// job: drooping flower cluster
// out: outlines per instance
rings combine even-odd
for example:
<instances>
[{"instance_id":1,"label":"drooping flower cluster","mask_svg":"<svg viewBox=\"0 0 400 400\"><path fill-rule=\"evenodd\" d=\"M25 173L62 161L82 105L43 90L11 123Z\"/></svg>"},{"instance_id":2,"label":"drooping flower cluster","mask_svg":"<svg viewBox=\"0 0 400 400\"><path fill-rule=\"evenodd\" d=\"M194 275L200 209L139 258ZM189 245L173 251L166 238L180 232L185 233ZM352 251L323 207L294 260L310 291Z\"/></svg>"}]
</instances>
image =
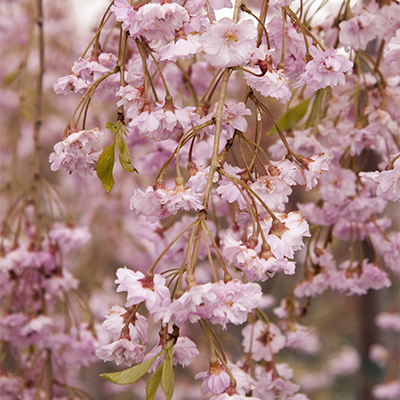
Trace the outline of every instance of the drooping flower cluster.
<instances>
[{"instance_id":1,"label":"drooping flower cluster","mask_svg":"<svg viewBox=\"0 0 400 400\"><path fill-rule=\"evenodd\" d=\"M400 201L399 73L400 4L373 0L364 6L347 4L316 27L313 10L291 9L292 0L261 1L259 11L236 1L230 17L217 18L215 11L232 6L228 0L149 2L114 1L107 10L88 49L72 67L72 73L56 80L54 92L82 96L69 121L67 136L55 145L49 159L51 170L96 174L108 192L117 187L106 201L90 186L79 189L95 204L88 220L99 229L93 230L112 250L109 266L130 265L116 270L117 292L126 294L124 306L113 305L95 341L93 326L75 325L68 334L54 331L54 320L42 310L43 297L54 308L57 299L66 300L66 293L78 287L78 281L61 266L64 256L88 238L88 231L55 224L42 238L37 226L42 217L36 197L37 215L26 226L28 241L5 241L1 248L5 260L0 279L13 285L1 285L5 297L10 296L15 304L2 321L6 341L21 350L34 346L51 352L71 346L72 352L90 340L97 345L96 356L133 369L102 375L116 383L133 383L150 373L145 395L153 399L160 385L167 399L172 399L174 366L180 364L201 381L201 392L216 400L308 400L301 387L310 391L334 384L337 377L355 374L360 367L360 354L351 346L341 346L328 355L324 337L302 320L316 296L361 296L393 286L393 273L399 275L400 236L386 210L387 203ZM282 361L293 350L324 359L316 380L315 374L295 371ZM225 346L232 325L243 325L242 358ZM372 390L376 398L394 397L399 387L389 374L386 382ZM272 304L257 281L265 282L262 287L283 287L279 305L270 313L264 310ZM385 368L392 353L376 342L370 351L372 361ZM386 312L375 319L379 328L398 331L398 314ZM209 357L209 367L199 370L193 361L199 356ZM102 130L84 128L89 124L106 127L113 134L101 141ZM97 95L106 105L106 112L97 113ZM22 296L32 282L32 295L29 301ZM13 312L31 307L35 313ZM87 364L91 358L88 351L81 361ZM187 400L191 390L176 396ZM126 172L141 172L129 180ZM371 40L375 40L377 53L373 53ZM113 165L117 159L123 170ZM59 351L62 361L68 357Z\"/></svg>"},{"instance_id":2,"label":"drooping flower cluster","mask_svg":"<svg viewBox=\"0 0 400 400\"><path fill-rule=\"evenodd\" d=\"M99 142L99 138L105 134L97 128L90 130L85 130L71 133L68 137L54 146L54 152L49 155L49 162L51 162L51 170L53 171L62 170L70 172L68 173L76 172L83 177L87 173L91 173L95 168L101 151L94 151L93 146Z\"/></svg>"}]
</instances>

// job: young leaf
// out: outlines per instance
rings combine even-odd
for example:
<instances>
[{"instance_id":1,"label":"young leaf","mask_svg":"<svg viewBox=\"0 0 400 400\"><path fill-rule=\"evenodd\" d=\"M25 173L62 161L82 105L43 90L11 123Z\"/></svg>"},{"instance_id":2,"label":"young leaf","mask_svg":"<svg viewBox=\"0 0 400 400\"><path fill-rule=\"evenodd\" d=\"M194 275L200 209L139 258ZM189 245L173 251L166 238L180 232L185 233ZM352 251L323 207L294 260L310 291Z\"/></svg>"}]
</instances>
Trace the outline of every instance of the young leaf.
<instances>
[{"instance_id":1,"label":"young leaf","mask_svg":"<svg viewBox=\"0 0 400 400\"><path fill-rule=\"evenodd\" d=\"M113 174L114 160L114 154L115 150L114 149L115 145L113 144L104 149L97 162L96 167L96 172L98 177L103 184L108 193L110 192L114 184Z\"/></svg>"},{"instance_id":2,"label":"young leaf","mask_svg":"<svg viewBox=\"0 0 400 400\"><path fill-rule=\"evenodd\" d=\"M100 374L100 376L105 378L109 380L114 383L121 385L125 385L137 382L148 370L153 362L157 356L142 363L128 369L119 372L104 374Z\"/></svg>"},{"instance_id":3,"label":"young leaf","mask_svg":"<svg viewBox=\"0 0 400 400\"><path fill-rule=\"evenodd\" d=\"M172 359L173 352L173 347L166 350L164 365L162 372L161 383L162 388L166 398L166 400L171 400L173 395L174 387L174 381L173 358Z\"/></svg>"},{"instance_id":4,"label":"young leaf","mask_svg":"<svg viewBox=\"0 0 400 400\"><path fill-rule=\"evenodd\" d=\"M150 377L147 383L146 388L146 400L154 400L159 384L160 383L164 364L162 364Z\"/></svg>"},{"instance_id":5,"label":"young leaf","mask_svg":"<svg viewBox=\"0 0 400 400\"><path fill-rule=\"evenodd\" d=\"M106 129L110 130L110 131L115 133L118 130L118 126L115 124L111 122L107 122L105 126L106 128Z\"/></svg>"},{"instance_id":6,"label":"young leaf","mask_svg":"<svg viewBox=\"0 0 400 400\"><path fill-rule=\"evenodd\" d=\"M119 158L121 166L127 171L130 172L138 172L134 166L132 165L129 150L123 137L121 133L121 131L118 131L115 136L118 154L119 154Z\"/></svg>"},{"instance_id":7,"label":"young leaf","mask_svg":"<svg viewBox=\"0 0 400 400\"><path fill-rule=\"evenodd\" d=\"M302 119L306 112L311 98L307 98L309 99L304 100L298 104L294 107L290 109L283 115L278 119L277 123L279 127L280 127L282 131L287 131L294 127L298 122ZM267 135L271 135L277 133L276 127L274 126L268 131Z\"/></svg>"}]
</instances>

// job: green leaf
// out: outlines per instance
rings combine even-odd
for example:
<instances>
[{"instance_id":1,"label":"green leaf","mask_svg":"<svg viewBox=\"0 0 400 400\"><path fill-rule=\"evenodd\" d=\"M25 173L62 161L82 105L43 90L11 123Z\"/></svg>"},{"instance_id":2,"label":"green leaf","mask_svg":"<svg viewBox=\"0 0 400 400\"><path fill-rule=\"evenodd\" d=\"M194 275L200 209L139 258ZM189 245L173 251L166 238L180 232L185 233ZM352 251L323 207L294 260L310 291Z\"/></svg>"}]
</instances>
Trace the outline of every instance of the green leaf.
<instances>
[{"instance_id":1,"label":"green leaf","mask_svg":"<svg viewBox=\"0 0 400 400\"><path fill-rule=\"evenodd\" d=\"M119 160L121 165L126 171L131 172L138 172L131 162L131 159L128 147L126 144L125 140L122 135L120 129L120 131L116 133L115 139L116 141L117 149L119 156Z\"/></svg>"},{"instance_id":2,"label":"green leaf","mask_svg":"<svg viewBox=\"0 0 400 400\"><path fill-rule=\"evenodd\" d=\"M304 100L298 104L294 107L290 109L283 115L278 119L277 123L282 131L287 131L294 127L303 117L307 111L310 100L309 98ZM277 133L277 129L274 125L268 132L267 135L271 135Z\"/></svg>"},{"instance_id":3,"label":"green leaf","mask_svg":"<svg viewBox=\"0 0 400 400\"><path fill-rule=\"evenodd\" d=\"M115 133L118 130L118 126L115 124L111 122L107 122L105 126L106 128L106 129L110 130L110 131Z\"/></svg>"},{"instance_id":4,"label":"green leaf","mask_svg":"<svg viewBox=\"0 0 400 400\"><path fill-rule=\"evenodd\" d=\"M125 385L137 382L149 369L152 363L157 356L142 363L130 368L123 371L112 373L104 374L100 374L100 376L105 378L109 380L114 383L121 385Z\"/></svg>"},{"instance_id":5,"label":"green leaf","mask_svg":"<svg viewBox=\"0 0 400 400\"><path fill-rule=\"evenodd\" d=\"M154 400L159 384L160 383L164 364L162 364L150 377L147 383L146 388L146 400Z\"/></svg>"},{"instance_id":6,"label":"green leaf","mask_svg":"<svg viewBox=\"0 0 400 400\"><path fill-rule=\"evenodd\" d=\"M3 83L4 87L6 87L12 83L17 78L21 71L21 68L17 68L4 77Z\"/></svg>"},{"instance_id":7,"label":"green leaf","mask_svg":"<svg viewBox=\"0 0 400 400\"><path fill-rule=\"evenodd\" d=\"M114 184L113 174L115 146L113 142L113 144L104 149L97 162L96 167L97 176L103 184L108 193L110 192Z\"/></svg>"},{"instance_id":8,"label":"green leaf","mask_svg":"<svg viewBox=\"0 0 400 400\"><path fill-rule=\"evenodd\" d=\"M167 400L171 400L173 395L174 389L174 381L173 358L173 346L172 348L167 349L165 355L164 368L163 366L161 381L161 386Z\"/></svg>"}]
</instances>

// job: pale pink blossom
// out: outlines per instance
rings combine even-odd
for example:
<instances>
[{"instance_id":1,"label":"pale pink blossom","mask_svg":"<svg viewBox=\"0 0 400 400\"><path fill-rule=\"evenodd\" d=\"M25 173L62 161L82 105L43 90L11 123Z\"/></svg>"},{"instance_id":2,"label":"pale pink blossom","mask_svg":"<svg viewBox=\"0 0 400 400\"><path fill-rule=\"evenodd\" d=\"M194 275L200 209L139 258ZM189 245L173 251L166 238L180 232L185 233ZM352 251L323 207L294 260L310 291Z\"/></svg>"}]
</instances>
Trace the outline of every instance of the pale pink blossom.
<instances>
[{"instance_id":1,"label":"pale pink blossom","mask_svg":"<svg viewBox=\"0 0 400 400\"><path fill-rule=\"evenodd\" d=\"M269 96L281 101L279 102L284 105L291 97L292 93L289 87L289 79L282 70L277 70L267 71L264 75L260 76L256 76L253 74L260 75L262 70L258 67L247 67L247 69L253 73L245 72L244 76L248 85L259 92L262 96L267 97Z\"/></svg>"},{"instance_id":2,"label":"pale pink blossom","mask_svg":"<svg viewBox=\"0 0 400 400\"><path fill-rule=\"evenodd\" d=\"M130 200L130 209L135 211L137 215L138 213L146 217L149 222L154 223L158 221L163 218L167 217L171 215L166 209L162 208L162 202L165 197L165 189L160 189L154 190L153 186L148 186L145 193L139 189L135 189L134 193Z\"/></svg>"},{"instance_id":3,"label":"pale pink blossom","mask_svg":"<svg viewBox=\"0 0 400 400\"><path fill-rule=\"evenodd\" d=\"M394 232L388 235L390 242L384 241L384 245L382 247L384 250L384 255L383 255L385 263L395 274L400 275L400 267L399 263L400 257L400 232Z\"/></svg>"},{"instance_id":4,"label":"pale pink blossom","mask_svg":"<svg viewBox=\"0 0 400 400\"><path fill-rule=\"evenodd\" d=\"M348 260L340 264L338 270L329 272L329 283L332 289L338 290L343 293L350 295L354 294L363 295L367 293L369 289L379 290L385 287L391 287L391 282L386 272L385 272L379 267L373 264L369 263L366 258L362 263L355 261L350 266L350 261Z\"/></svg>"},{"instance_id":5,"label":"pale pink blossom","mask_svg":"<svg viewBox=\"0 0 400 400\"><path fill-rule=\"evenodd\" d=\"M188 290L180 297L172 302L166 311L163 323L173 323L180 326L188 319L192 323L196 322L201 318L210 319L211 323L216 324L221 324L224 330L228 322L239 325L246 321L248 313L253 309L258 307L261 297L261 289L259 285L254 283L244 283L238 280L233 280L225 284L221 281L211 284L197 285Z\"/></svg>"},{"instance_id":6,"label":"pale pink blossom","mask_svg":"<svg viewBox=\"0 0 400 400\"><path fill-rule=\"evenodd\" d=\"M275 222L272 222L272 218L268 216L261 221L261 225L266 234L267 234L266 239L271 248L272 255L279 259L286 257L293 258L294 252L300 249L304 246L303 237L308 237L310 234L308 224L302 214L298 211L295 211L288 214L276 212L275 214L279 221Z\"/></svg>"},{"instance_id":7,"label":"pale pink blossom","mask_svg":"<svg viewBox=\"0 0 400 400\"><path fill-rule=\"evenodd\" d=\"M179 336L174 346L173 351L173 365L181 364L184 367L189 366L193 359L199 355L199 352L195 343L185 336ZM148 352L144 358L143 362L156 356L162 351L162 347L159 343L158 345ZM150 372L155 371L164 361L165 357L165 353L156 358L151 365Z\"/></svg>"},{"instance_id":8,"label":"pale pink blossom","mask_svg":"<svg viewBox=\"0 0 400 400\"><path fill-rule=\"evenodd\" d=\"M248 324L242 331L243 338L242 345L246 353L251 353L252 359L259 361L263 360L268 361L272 361L272 353L277 353L286 346L286 338L281 332L278 326L272 323L266 324L259 319L255 324Z\"/></svg>"},{"instance_id":9,"label":"pale pink blossom","mask_svg":"<svg viewBox=\"0 0 400 400\"><path fill-rule=\"evenodd\" d=\"M151 112L145 111L142 112L135 117L129 122L128 126L137 128L140 134L144 137L157 141L163 141L167 139L172 138L187 131L190 127L191 122L195 109L194 107L188 107L184 108L176 107L171 104L159 103Z\"/></svg>"},{"instance_id":10,"label":"pale pink blossom","mask_svg":"<svg viewBox=\"0 0 400 400\"><path fill-rule=\"evenodd\" d=\"M291 328L286 331L286 347L291 347L306 354L316 355L321 351L322 345L318 335L318 331L316 329L303 326L295 322Z\"/></svg>"},{"instance_id":11,"label":"pale pink blossom","mask_svg":"<svg viewBox=\"0 0 400 400\"><path fill-rule=\"evenodd\" d=\"M338 166L333 165L326 173L322 174L320 181L321 188L320 189L321 198L334 204L339 206L343 205L348 198L356 195L356 181L357 177L355 173L349 169L344 169Z\"/></svg>"},{"instance_id":12,"label":"pale pink blossom","mask_svg":"<svg viewBox=\"0 0 400 400\"><path fill-rule=\"evenodd\" d=\"M311 157L303 157L303 164L307 167L303 171L304 184L306 185L306 191L310 190L318 184L318 180L324 172L329 170L330 163L333 157L329 154L321 153L322 154L315 155Z\"/></svg>"},{"instance_id":13,"label":"pale pink blossom","mask_svg":"<svg viewBox=\"0 0 400 400\"><path fill-rule=\"evenodd\" d=\"M225 177L222 177L218 183L219 185L216 190L216 193L220 195L222 199L226 200L230 203L237 201L242 196L241 192L238 188L232 181ZM233 167L227 163L224 164L224 169L228 174L233 176L236 178L240 179L241 175L244 171L238 167Z\"/></svg>"},{"instance_id":14,"label":"pale pink blossom","mask_svg":"<svg viewBox=\"0 0 400 400\"><path fill-rule=\"evenodd\" d=\"M56 243L59 250L63 253L69 253L70 251L78 249L83 246L91 239L91 235L87 227L79 227L67 226L61 223L54 223L51 228L48 234L50 239L51 243Z\"/></svg>"},{"instance_id":15,"label":"pale pink blossom","mask_svg":"<svg viewBox=\"0 0 400 400\"><path fill-rule=\"evenodd\" d=\"M339 35L340 42L348 52L350 48L354 50L365 50L368 43L376 37L379 31L379 30L376 24L377 20L376 16L365 9L358 14L346 21L342 21L339 25L340 30Z\"/></svg>"},{"instance_id":16,"label":"pale pink blossom","mask_svg":"<svg viewBox=\"0 0 400 400\"><path fill-rule=\"evenodd\" d=\"M173 40L165 46L162 47L157 50L161 61L171 61L175 62L179 58L186 58L191 57L196 54L199 50L201 46L200 37L197 33L193 35L188 35L184 38L181 37L176 40Z\"/></svg>"},{"instance_id":17,"label":"pale pink blossom","mask_svg":"<svg viewBox=\"0 0 400 400\"><path fill-rule=\"evenodd\" d=\"M386 170L379 172L380 171L370 172L360 172L359 175L363 180L369 180L377 184L376 190L376 194L386 200L392 201L396 202L400 200L400 158L394 162L393 169Z\"/></svg>"},{"instance_id":18,"label":"pale pink blossom","mask_svg":"<svg viewBox=\"0 0 400 400\"><path fill-rule=\"evenodd\" d=\"M127 293L126 307L138 304L145 301L146 303L146 308L151 312L154 306L162 305L166 299L169 299L170 295L169 289L165 285L165 278L158 274L155 274L152 279L146 276L141 271L135 272L125 267L118 269L116 274L118 279L114 282L118 285L117 292L121 292L126 291Z\"/></svg>"},{"instance_id":19,"label":"pale pink blossom","mask_svg":"<svg viewBox=\"0 0 400 400\"><path fill-rule=\"evenodd\" d=\"M398 379L396 380L392 380L379 385L374 386L372 390L373 395L376 399L383 400L397 400L400 396L400 380Z\"/></svg>"},{"instance_id":20,"label":"pale pink blossom","mask_svg":"<svg viewBox=\"0 0 400 400\"><path fill-rule=\"evenodd\" d=\"M259 397L240 395L242 394L234 394L222 393L222 394L214 396L213 396L208 400L260 400L260 398Z\"/></svg>"},{"instance_id":21,"label":"pale pink blossom","mask_svg":"<svg viewBox=\"0 0 400 400\"><path fill-rule=\"evenodd\" d=\"M385 64L389 65L394 62L394 67L397 72L400 72L400 30L399 28L396 32L396 36L392 38L389 42L384 54L384 60Z\"/></svg>"},{"instance_id":22,"label":"pale pink blossom","mask_svg":"<svg viewBox=\"0 0 400 400\"><path fill-rule=\"evenodd\" d=\"M202 44L202 48L205 53L205 58L214 66L221 68L240 66L249 62L251 54L255 49L255 40L257 36L257 31L252 20L245 20L238 24L227 18L223 18L208 28L207 32L202 35L200 39Z\"/></svg>"},{"instance_id":23,"label":"pale pink blossom","mask_svg":"<svg viewBox=\"0 0 400 400\"><path fill-rule=\"evenodd\" d=\"M135 364L142 362L144 355L145 347L141 345L131 341L123 338L104 346L99 347L96 351L96 355L101 359L105 361L111 361L118 365L123 364L129 367Z\"/></svg>"},{"instance_id":24,"label":"pale pink blossom","mask_svg":"<svg viewBox=\"0 0 400 400\"><path fill-rule=\"evenodd\" d=\"M386 348L379 344L374 344L370 346L369 351L369 359L377 364L380 368L384 368L387 366L390 355L389 351Z\"/></svg>"},{"instance_id":25,"label":"pale pink blossom","mask_svg":"<svg viewBox=\"0 0 400 400\"><path fill-rule=\"evenodd\" d=\"M329 288L329 284L328 277L325 273L320 273L315 275L311 278L297 284L294 291L295 296L300 298L303 297L315 297L321 294Z\"/></svg>"},{"instance_id":26,"label":"pale pink blossom","mask_svg":"<svg viewBox=\"0 0 400 400\"><path fill-rule=\"evenodd\" d=\"M375 321L376 325L385 330L392 330L396 332L400 332L400 315L399 313L391 312L382 312L376 316Z\"/></svg>"},{"instance_id":27,"label":"pale pink blossom","mask_svg":"<svg viewBox=\"0 0 400 400\"><path fill-rule=\"evenodd\" d=\"M241 270L249 281L259 280L263 281L274 276L276 272L282 271L286 274L293 274L295 270L295 262L289 262L286 258L278 259L271 255L267 259L260 257L257 251L249 243L245 243L235 240L228 231L224 238L220 241L223 246L222 253L229 263Z\"/></svg>"},{"instance_id":28,"label":"pale pink blossom","mask_svg":"<svg viewBox=\"0 0 400 400\"><path fill-rule=\"evenodd\" d=\"M81 131L72 133L65 139L58 143L54 147L54 152L50 154L49 159L52 171L65 170L70 173L74 172L78 172L79 175L84 176L86 171L89 174L94 170L101 151L95 152L93 146L98 142L100 137L105 134L97 128L94 129Z\"/></svg>"},{"instance_id":29,"label":"pale pink blossom","mask_svg":"<svg viewBox=\"0 0 400 400\"><path fill-rule=\"evenodd\" d=\"M102 325L103 329L112 333L118 337L121 335L121 332L125 325L125 320L129 313L125 308L116 305L111 308L109 315L106 318ZM136 313L132 321L129 325L129 336L131 340L137 342L140 340L142 344L147 343L148 339L148 324L147 319L138 313Z\"/></svg>"},{"instance_id":30,"label":"pale pink blossom","mask_svg":"<svg viewBox=\"0 0 400 400\"><path fill-rule=\"evenodd\" d=\"M289 196L292 192L291 187L284 181L277 177L268 175L260 176L260 177L248 186L264 201L264 203L273 211L283 211L285 206L283 205L289 201ZM261 207L262 207L261 203L256 197L255 202ZM242 209L248 208L242 205Z\"/></svg>"},{"instance_id":31,"label":"pale pink blossom","mask_svg":"<svg viewBox=\"0 0 400 400\"><path fill-rule=\"evenodd\" d=\"M60 94L67 95L73 92L81 96L87 91L90 85L87 81L72 74L73 75L66 75L57 79L53 86L54 91L57 95Z\"/></svg>"},{"instance_id":32,"label":"pale pink blossom","mask_svg":"<svg viewBox=\"0 0 400 400\"><path fill-rule=\"evenodd\" d=\"M239 395L244 395L249 392L255 387L254 384L255 382L253 378L241 368L240 364L232 364L232 363L228 361L228 365L230 369L232 374L236 381L236 390Z\"/></svg>"},{"instance_id":33,"label":"pale pink blossom","mask_svg":"<svg viewBox=\"0 0 400 400\"><path fill-rule=\"evenodd\" d=\"M353 374L358 371L361 365L361 358L355 348L349 346L345 346L336 354L332 356L328 362L327 368L330 373L334 375L344 376Z\"/></svg>"},{"instance_id":34,"label":"pale pink blossom","mask_svg":"<svg viewBox=\"0 0 400 400\"><path fill-rule=\"evenodd\" d=\"M216 365L212 365L209 370L196 374L194 378L203 380L202 384L201 389L202 394L204 395L209 392L214 395L218 395L222 393L229 387L230 383L230 377L220 363Z\"/></svg>"},{"instance_id":35,"label":"pale pink blossom","mask_svg":"<svg viewBox=\"0 0 400 400\"><path fill-rule=\"evenodd\" d=\"M326 86L334 87L338 85L344 85L346 81L344 74L348 72L352 69L353 63L342 55L338 55L336 49L329 48L324 51L311 46L309 50L314 60L307 62L305 71L299 78L296 84L298 87L302 84L306 84L308 88L315 90L328 87Z\"/></svg>"},{"instance_id":36,"label":"pale pink blossom","mask_svg":"<svg viewBox=\"0 0 400 400\"><path fill-rule=\"evenodd\" d=\"M205 302L205 306L211 314L210 322L214 324L221 324L223 329L226 329L226 324L231 323L238 325L243 324L247 319L249 313L254 309L258 307L262 296L262 291L260 286L255 283L244 283L240 280L234 279L225 284L221 280L214 284L214 290L217 294L217 298L210 301L207 299L203 299Z\"/></svg>"},{"instance_id":37,"label":"pale pink blossom","mask_svg":"<svg viewBox=\"0 0 400 400\"><path fill-rule=\"evenodd\" d=\"M116 92L116 96L120 96L122 98L117 102L117 106L124 106L124 110L126 117L132 119L138 116L141 112L143 108L144 104L144 99L140 96L142 95L141 91L134 87L130 85L126 85L125 87L122 87Z\"/></svg>"}]
</instances>

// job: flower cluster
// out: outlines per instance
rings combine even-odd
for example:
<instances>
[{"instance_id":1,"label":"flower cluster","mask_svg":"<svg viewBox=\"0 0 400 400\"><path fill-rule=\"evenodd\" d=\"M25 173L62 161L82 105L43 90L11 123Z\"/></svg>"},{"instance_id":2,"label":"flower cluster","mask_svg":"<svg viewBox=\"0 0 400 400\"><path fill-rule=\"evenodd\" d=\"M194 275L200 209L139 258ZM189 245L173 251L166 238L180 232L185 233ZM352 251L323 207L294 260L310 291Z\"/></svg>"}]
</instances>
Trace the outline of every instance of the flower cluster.
<instances>
[{"instance_id":1,"label":"flower cluster","mask_svg":"<svg viewBox=\"0 0 400 400\"><path fill-rule=\"evenodd\" d=\"M43 224L38 191L32 194L36 215L16 221L10 237L1 244L3 295L11 304L2 322L5 340L21 351L32 346L68 362L64 349L69 345L73 352L92 337L91 349L81 357L81 364L90 362L95 350L96 357L131 369L102 375L118 385L138 382L148 371L147 398L154 398L159 385L168 400L172 398L175 366L189 367L186 376L201 380L201 392L215 400L308 400L302 389L309 392L333 385L336 378L356 373L362 365L355 338L331 342L301 318L314 311L314 297L331 311L330 299L359 297L394 286L393 276L399 275L400 238L389 208L400 201L400 144L399 81L400 5L396 2L372 0L367 4L351 7L349 2L315 26L315 15L326 7L292 9L292 0L261 1L259 11L236 0L231 17L218 18L215 11L232 6L229 0L183 0L137 2L116 0L107 9L89 47L73 65L71 74L58 79L53 88L57 94L75 93L83 97L75 107L64 136L49 156L50 168L84 176L94 171L109 194L115 184L116 190L105 200L91 180L80 192L88 200L86 221L93 225L96 239L105 243L100 252L84 259L101 260L105 272L116 273L116 292L126 296L123 306L103 293L92 296L91 303L110 311L95 339L96 325L78 324L64 331L56 330L53 317L44 309L55 311L57 300L68 301L67 293L78 287L78 281L63 266L64 257L89 239L89 231L62 224ZM319 374L284 362L290 352L303 352L309 357L321 357ZM370 359L383 369L390 365L391 350L387 344L370 343ZM399 389L388 368L386 382L369 389L376 398L393 398ZM375 316L378 328L399 332L398 313L388 312ZM244 336L235 353L225 344L235 330ZM279 305L270 312L274 297L262 295L272 287ZM99 128L85 129L88 124L107 128L111 133L106 138ZM327 327L325 311L315 324ZM189 399L191 390L185 391L176 398ZM197 356L206 367L197 370ZM18 238L23 225L26 239ZM111 294L110 281L103 284Z\"/></svg>"}]
</instances>

